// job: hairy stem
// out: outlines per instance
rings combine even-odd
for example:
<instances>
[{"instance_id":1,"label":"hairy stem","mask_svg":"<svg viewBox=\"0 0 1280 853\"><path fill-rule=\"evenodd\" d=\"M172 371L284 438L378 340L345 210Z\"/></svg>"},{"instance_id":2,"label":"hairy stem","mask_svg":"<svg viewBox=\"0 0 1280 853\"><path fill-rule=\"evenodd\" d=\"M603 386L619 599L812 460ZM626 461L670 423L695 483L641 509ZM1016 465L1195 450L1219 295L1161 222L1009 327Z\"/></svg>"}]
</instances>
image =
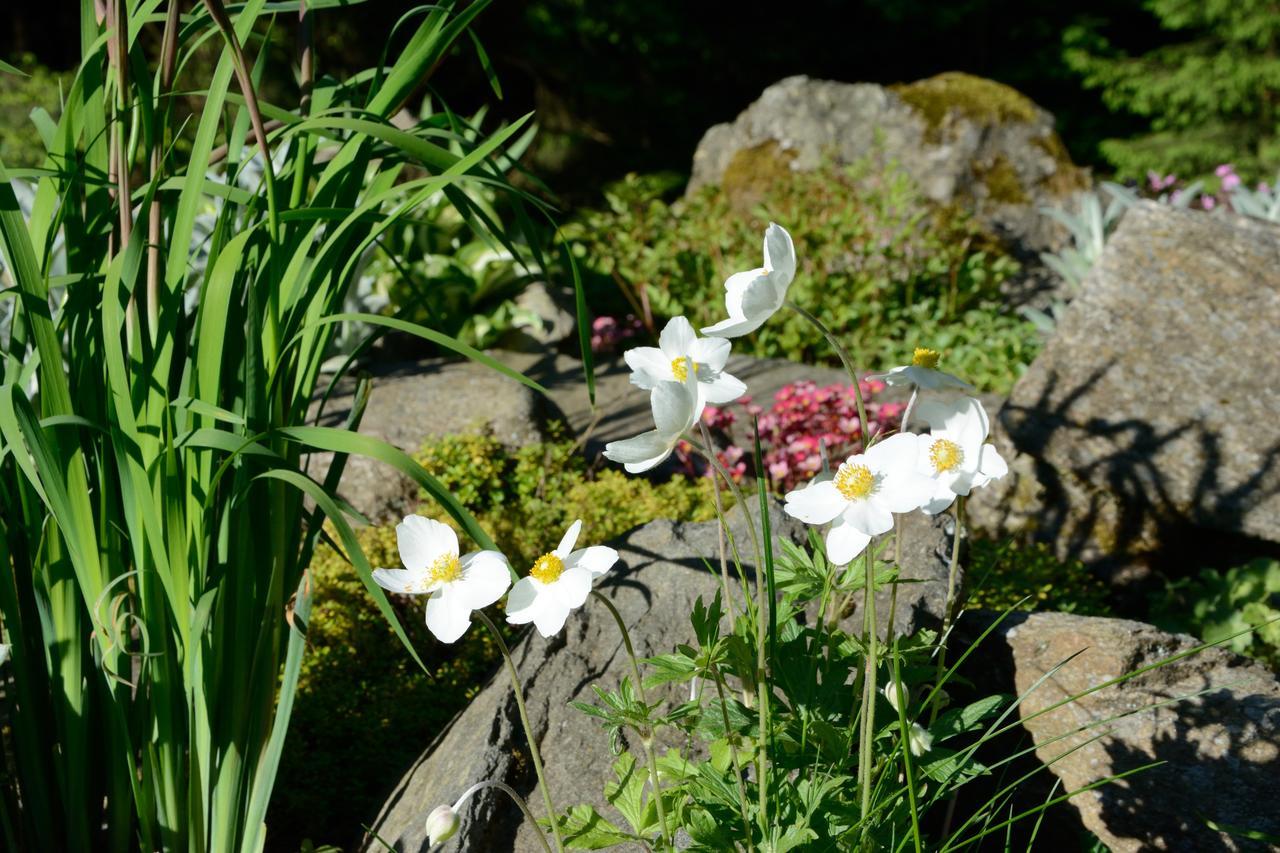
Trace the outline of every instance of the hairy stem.
<instances>
[{"instance_id":1,"label":"hairy stem","mask_svg":"<svg viewBox=\"0 0 1280 853\"><path fill-rule=\"evenodd\" d=\"M734 608L727 568L725 537L723 528L719 526L718 531L719 557L721 573L721 581L726 613L732 618ZM718 483L714 474L708 479L713 493L716 515L718 519L724 518L723 504ZM715 454L708 431L704 423L699 421L705 452L709 458Z\"/></svg>"},{"instance_id":2,"label":"hairy stem","mask_svg":"<svg viewBox=\"0 0 1280 853\"><path fill-rule=\"evenodd\" d=\"M505 792L521 810L531 825L535 828L537 837L545 853L553 853L544 833L539 828L535 817L526 801L514 789L502 782L495 780L486 780L474 784L463 793L451 808L455 813L459 811L468 799L476 793L487 788L494 788Z\"/></svg>"},{"instance_id":3,"label":"hairy stem","mask_svg":"<svg viewBox=\"0 0 1280 853\"><path fill-rule=\"evenodd\" d=\"M530 749L530 755L541 790L551 826L557 852L562 853L564 849L560 831L557 813L552 801L535 735L533 731L528 717L517 669L511 654L498 628L482 610L478 610L474 613L490 631L501 652L510 677L519 714Z\"/></svg>"},{"instance_id":4,"label":"hairy stem","mask_svg":"<svg viewBox=\"0 0 1280 853\"><path fill-rule=\"evenodd\" d=\"M646 730L639 732L644 749L647 763L663 841L669 847L673 846L662 797L656 756L653 746L654 729L651 724ZM591 594L607 608L613 617L619 629L631 666L638 696L648 715L648 703L638 662L626 624L616 607L609 598L597 590L592 590Z\"/></svg>"},{"instance_id":5,"label":"hairy stem","mask_svg":"<svg viewBox=\"0 0 1280 853\"><path fill-rule=\"evenodd\" d=\"M731 734L731 726L727 712L726 699L726 691L722 674L717 667L712 667L712 673L721 707L722 720L729 743L731 758L734 768L734 772L740 810L743 822L744 837L749 853L754 853L754 847L751 835L751 823L741 763L735 745L736 737Z\"/></svg>"},{"instance_id":6,"label":"hairy stem","mask_svg":"<svg viewBox=\"0 0 1280 853\"><path fill-rule=\"evenodd\" d=\"M877 655L878 657L874 588L874 567L869 546L864 553L865 568L864 589L864 641L866 652L863 691L862 724L860 739L859 775L861 780L861 814L864 821L870 815L874 726Z\"/></svg>"},{"instance_id":7,"label":"hairy stem","mask_svg":"<svg viewBox=\"0 0 1280 853\"><path fill-rule=\"evenodd\" d=\"M930 710L930 726L935 721L941 706L941 694L940 685L944 675L948 634L954 618L955 590L958 570L960 546L963 533L964 496L957 496L955 506L955 527L948 572L948 587L937 656L934 697Z\"/></svg>"},{"instance_id":8,"label":"hairy stem","mask_svg":"<svg viewBox=\"0 0 1280 853\"><path fill-rule=\"evenodd\" d=\"M875 441L869 432L865 408L858 375L853 365L852 360L846 349L842 346L831 330L814 315L788 299L784 304L815 327L825 338L837 353L852 383L862 436L863 452Z\"/></svg>"}]
</instances>

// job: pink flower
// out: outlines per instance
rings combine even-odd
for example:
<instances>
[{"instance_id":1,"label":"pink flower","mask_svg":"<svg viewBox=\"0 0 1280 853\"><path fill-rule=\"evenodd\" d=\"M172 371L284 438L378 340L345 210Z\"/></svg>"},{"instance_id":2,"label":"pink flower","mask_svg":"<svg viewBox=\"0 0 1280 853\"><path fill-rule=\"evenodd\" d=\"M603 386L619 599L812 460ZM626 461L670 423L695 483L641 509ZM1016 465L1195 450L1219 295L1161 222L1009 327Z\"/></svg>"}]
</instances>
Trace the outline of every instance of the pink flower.
<instances>
[{"instance_id":1,"label":"pink flower","mask_svg":"<svg viewBox=\"0 0 1280 853\"><path fill-rule=\"evenodd\" d=\"M1213 210L1216 205L1216 200L1214 197L1205 195L1201 199L1201 203L1204 210L1208 211Z\"/></svg>"}]
</instances>

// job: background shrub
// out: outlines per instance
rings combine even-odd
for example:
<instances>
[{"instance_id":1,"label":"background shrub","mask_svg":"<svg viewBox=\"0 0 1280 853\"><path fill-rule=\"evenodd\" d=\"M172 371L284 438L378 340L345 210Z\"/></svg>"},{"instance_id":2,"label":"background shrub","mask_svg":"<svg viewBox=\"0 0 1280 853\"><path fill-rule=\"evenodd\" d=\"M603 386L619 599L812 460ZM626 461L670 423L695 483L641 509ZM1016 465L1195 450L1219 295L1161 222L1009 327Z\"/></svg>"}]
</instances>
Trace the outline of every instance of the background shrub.
<instances>
[{"instance_id":1,"label":"background shrub","mask_svg":"<svg viewBox=\"0 0 1280 853\"><path fill-rule=\"evenodd\" d=\"M792 232L801 266L788 295L800 305L819 312L846 345L861 368L884 368L908 361L914 345L927 345L944 351L946 368L989 390L1007 390L1041 346L1033 326L1004 308L999 285L1019 267L965 212L929 203L900 168L876 170L867 163L795 173L771 155L745 159L725 176L725 189L708 188L686 200L668 204L663 197L677 182L666 176L630 176L607 190L608 211L586 212L568 229L591 276L590 295L596 310L636 313L657 329L667 317L685 313L697 327L723 318L723 282L731 272L760 266L760 235L769 221L782 223ZM750 354L836 364L836 355L811 326L788 311L739 344Z\"/></svg>"},{"instance_id":2,"label":"background shrub","mask_svg":"<svg viewBox=\"0 0 1280 853\"><path fill-rule=\"evenodd\" d=\"M1053 611L1095 616L1112 615L1107 586L1092 574L1078 561L1064 563L1056 558L1048 545L1037 543L1022 545L1009 540L1001 541L975 539L970 542L970 565L967 571L967 608L1003 611L1012 608L1022 611Z\"/></svg>"},{"instance_id":3,"label":"background shrub","mask_svg":"<svg viewBox=\"0 0 1280 853\"><path fill-rule=\"evenodd\" d=\"M1280 561L1259 559L1227 570L1203 569L1197 578L1184 578L1170 583L1162 590L1152 596L1150 620L1165 630L1194 634L1209 643L1233 638L1226 645L1235 651L1259 659L1275 669L1280 669L1280 579ZM1254 628L1252 633L1232 636Z\"/></svg>"}]
</instances>

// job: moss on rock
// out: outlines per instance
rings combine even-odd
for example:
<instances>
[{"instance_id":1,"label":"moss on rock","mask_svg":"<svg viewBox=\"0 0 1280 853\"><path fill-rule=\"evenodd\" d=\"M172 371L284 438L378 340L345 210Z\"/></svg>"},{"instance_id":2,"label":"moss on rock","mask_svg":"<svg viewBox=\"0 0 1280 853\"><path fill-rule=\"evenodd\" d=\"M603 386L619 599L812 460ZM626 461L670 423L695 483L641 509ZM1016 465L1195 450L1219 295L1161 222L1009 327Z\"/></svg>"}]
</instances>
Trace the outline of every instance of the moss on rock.
<instances>
[{"instance_id":1,"label":"moss on rock","mask_svg":"<svg viewBox=\"0 0 1280 853\"><path fill-rule=\"evenodd\" d=\"M987 124L1014 122L1030 123L1036 120L1040 112L1033 102L1013 88L991 80L959 72L948 72L923 80L891 87L900 98L918 112L926 121L931 141L935 141L943 124L950 113L955 112L976 122Z\"/></svg>"},{"instance_id":2,"label":"moss on rock","mask_svg":"<svg viewBox=\"0 0 1280 853\"><path fill-rule=\"evenodd\" d=\"M974 164L974 176L986 187L989 199L996 202L1011 204L1027 204L1030 199L1015 168L1004 155L997 155L989 165Z\"/></svg>"},{"instance_id":3,"label":"moss on rock","mask_svg":"<svg viewBox=\"0 0 1280 853\"><path fill-rule=\"evenodd\" d=\"M726 167L721 183L721 189L732 208L739 211L746 211L765 200L771 187L784 186L793 176L791 165L795 158L795 153L785 149L773 139L761 144L738 151Z\"/></svg>"}]
</instances>

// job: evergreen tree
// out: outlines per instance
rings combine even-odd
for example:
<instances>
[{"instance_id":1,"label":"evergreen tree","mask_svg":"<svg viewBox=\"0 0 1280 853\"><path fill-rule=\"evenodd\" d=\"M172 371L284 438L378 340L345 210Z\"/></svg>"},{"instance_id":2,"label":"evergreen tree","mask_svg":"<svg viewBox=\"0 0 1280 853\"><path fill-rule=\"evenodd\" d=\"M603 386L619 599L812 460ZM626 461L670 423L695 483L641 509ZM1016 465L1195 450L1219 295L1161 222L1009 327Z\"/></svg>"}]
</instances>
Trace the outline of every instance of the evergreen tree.
<instances>
[{"instance_id":1,"label":"evergreen tree","mask_svg":"<svg viewBox=\"0 0 1280 853\"><path fill-rule=\"evenodd\" d=\"M1280 95L1280 4L1272 0L1147 0L1145 5L1171 37L1169 42L1134 56L1090 25L1073 27L1065 33L1067 65L1083 76L1086 86L1102 89L1105 104L1114 111L1130 113L1150 121L1150 133L1133 138L1105 140L1101 151L1123 177L1139 177L1148 169L1189 177L1205 175L1220 163L1233 163L1245 179L1271 178L1280 164L1277 100Z\"/></svg>"}]
</instances>

